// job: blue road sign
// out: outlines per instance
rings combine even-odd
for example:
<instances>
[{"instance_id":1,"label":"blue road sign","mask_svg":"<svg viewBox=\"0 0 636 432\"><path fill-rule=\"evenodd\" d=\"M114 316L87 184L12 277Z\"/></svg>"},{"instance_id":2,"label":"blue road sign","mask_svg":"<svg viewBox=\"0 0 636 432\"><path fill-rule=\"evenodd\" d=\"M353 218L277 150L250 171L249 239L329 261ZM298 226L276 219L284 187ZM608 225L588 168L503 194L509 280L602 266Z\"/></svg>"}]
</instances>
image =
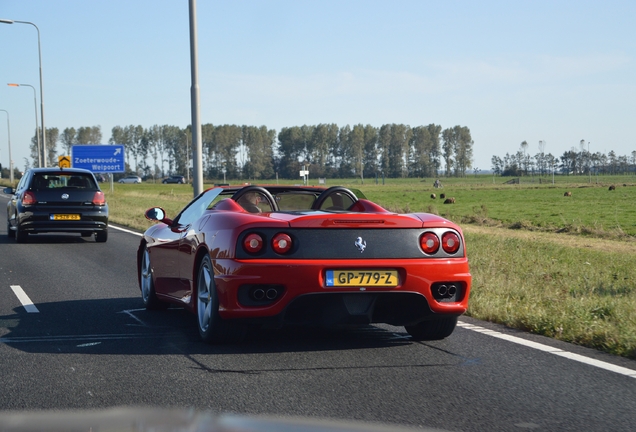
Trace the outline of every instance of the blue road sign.
<instances>
[{"instance_id":1,"label":"blue road sign","mask_svg":"<svg viewBox=\"0 0 636 432\"><path fill-rule=\"evenodd\" d=\"M75 168L81 168L89 170L95 173L121 173L125 172L124 145L76 145L72 147L72 166Z\"/></svg>"}]
</instances>

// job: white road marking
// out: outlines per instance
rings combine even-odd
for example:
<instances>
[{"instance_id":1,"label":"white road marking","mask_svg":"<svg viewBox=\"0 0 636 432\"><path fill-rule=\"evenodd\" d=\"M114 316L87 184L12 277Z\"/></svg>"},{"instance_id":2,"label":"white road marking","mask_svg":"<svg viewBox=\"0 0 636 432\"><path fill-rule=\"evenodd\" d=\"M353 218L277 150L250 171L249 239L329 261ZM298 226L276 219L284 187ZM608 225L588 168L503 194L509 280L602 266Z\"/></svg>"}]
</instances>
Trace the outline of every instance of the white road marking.
<instances>
[{"instance_id":1,"label":"white road marking","mask_svg":"<svg viewBox=\"0 0 636 432\"><path fill-rule=\"evenodd\" d=\"M22 288L18 285L11 285L10 287L13 291L25 309L29 313L39 313L39 311Z\"/></svg>"},{"instance_id":2,"label":"white road marking","mask_svg":"<svg viewBox=\"0 0 636 432\"><path fill-rule=\"evenodd\" d=\"M77 345L78 348L84 347L88 347L98 345L102 343L100 342L90 342L92 343L88 343Z\"/></svg>"},{"instance_id":3,"label":"white road marking","mask_svg":"<svg viewBox=\"0 0 636 432\"><path fill-rule=\"evenodd\" d=\"M109 228L117 229L118 230L128 233L138 236L143 236L143 234L133 231L119 227L113 225L109 225Z\"/></svg>"},{"instance_id":4,"label":"white road marking","mask_svg":"<svg viewBox=\"0 0 636 432\"><path fill-rule=\"evenodd\" d=\"M122 313L127 315L138 322L143 326L145 327L149 327L147 324L135 315L134 316L133 312L141 311L145 311L147 309L135 309L131 310L124 310L117 313Z\"/></svg>"},{"instance_id":5,"label":"white road marking","mask_svg":"<svg viewBox=\"0 0 636 432\"><path fill-rule=\"evenodd\" d=\"M485 334L497 338L538 350L566 358L575 361L606 370L633 378L636 378L636 370L634 370L584 356L546 345L531 341L518 337L502 333L471 324L460 321L456 324L460 327Z\"/></svg>"},{"instance_id":6,"label":"white road marking","mask_svg":"<svg viewBox=\"0 0 636 432\"><path fill-rule=\"evenodd\" d=\"M77 335L47 336L21 337L0 337L0 343L10 344L17 343L25 343L44 342L49 343L93 341L101 341L145 339L163 338L163 339L171 337L183 339L183 335L178 333L157 334L141 333L135 333L133 334L99 334Z\"/></svg>"}]
</instances>

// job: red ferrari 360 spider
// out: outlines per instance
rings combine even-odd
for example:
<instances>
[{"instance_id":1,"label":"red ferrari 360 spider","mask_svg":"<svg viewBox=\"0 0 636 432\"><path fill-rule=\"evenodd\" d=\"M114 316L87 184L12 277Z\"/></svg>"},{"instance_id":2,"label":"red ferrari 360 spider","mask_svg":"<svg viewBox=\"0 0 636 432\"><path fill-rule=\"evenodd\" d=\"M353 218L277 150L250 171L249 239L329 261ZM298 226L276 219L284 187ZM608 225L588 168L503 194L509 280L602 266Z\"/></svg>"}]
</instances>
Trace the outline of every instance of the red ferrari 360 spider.
<instances>
[{"instance_id":1,"label":"red ferrari 360 spider","mask_svg":"<svg viewBox=\"0 0 636 432\"><path fill-rule=\"evenodd\" d=\"M195 198L173 219L169 219L161 207L150 208L145 214L148 219L160 222L145 231L138 250L138 273L142 297L147 309L157 309L172 304L180 305L196 314L201 339L212 342L239 341L249 325L319 324L328 326L357 324L384 323L404 327L414 340L432 340L445 338L454 331L458 317L467 310L471 281L464 239L460 227L441 217L425 213L399 214L391 212L368 200L358 191L337 187L276 186L216 187L207 190Z\"/></svg>"}]
</instances>

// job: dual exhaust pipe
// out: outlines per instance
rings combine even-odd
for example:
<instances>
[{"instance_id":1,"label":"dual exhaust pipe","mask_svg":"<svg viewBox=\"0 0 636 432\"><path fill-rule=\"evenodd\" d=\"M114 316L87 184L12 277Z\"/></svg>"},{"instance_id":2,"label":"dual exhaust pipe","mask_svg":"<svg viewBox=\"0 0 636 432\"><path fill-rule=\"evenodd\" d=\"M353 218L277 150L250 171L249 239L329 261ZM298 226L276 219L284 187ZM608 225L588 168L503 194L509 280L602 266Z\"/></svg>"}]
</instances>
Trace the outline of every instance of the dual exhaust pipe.
<instances>
[{"instance_id":1,"label":"dual exhaust pipe","mask_svg":"<svg viewBox=\"0 0 636 432\"><path fill-rule=\"evenodd\" d=\"M237 294L238 300L241 305L248 307L262 307L270 305L282 298L285 293L285 286L276 284L244 284L239 287Z\"/></svg>"},{"instance_id":2,"label":"dual exhaust pipe","mask_svg":"<svg viewBox=\"0 0 636 432\"><path fill-rule=\"evenodd\" d=\"M439 286L438 285L437 292L438 296L442 298L449 298L455 296L457 292L457 287L453 284L451 284L447 285L443 284Z\"/></svg>"},{"instance_id":3,"label":"dual exhaust pipe","mask_svg":"<svg viewBox=\"0 0 636 432\"><path fill-rule=\"evenodd\" d=\"M276 299L279 294L277 289L273 288L264 289L262 288L257 288L252 290L251 295L252 298L257 301L261 301L266 300L270 301Z\"/></svg>"},{"instance_id":4,"label":"dual exhaust pipe","mask_svg":"<svg viewBox=\"0 0 636 432\"><path fill-rule=\"evenodd\" d=\"M431 288L431 292L435 300L439 302L457 302L462 300L463 294L463 283L459 282L442 282L433 284Z\"/></svg>"}]
</instances>

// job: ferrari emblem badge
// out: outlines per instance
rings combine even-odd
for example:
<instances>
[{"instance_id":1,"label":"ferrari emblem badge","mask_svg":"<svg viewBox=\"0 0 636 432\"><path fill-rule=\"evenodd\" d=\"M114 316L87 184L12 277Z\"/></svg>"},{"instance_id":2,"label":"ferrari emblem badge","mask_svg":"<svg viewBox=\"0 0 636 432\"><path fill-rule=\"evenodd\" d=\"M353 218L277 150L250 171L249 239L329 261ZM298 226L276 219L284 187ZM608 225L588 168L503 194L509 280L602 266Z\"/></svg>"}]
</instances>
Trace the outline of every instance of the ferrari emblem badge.
<instances>
[{"instance_id":1,"label":"ferrari emblem badge","mask_svg":"<svg viewBox=\"0 0 636 432\"><path fill-rule=\"evenodd\" d=\"M361 253L363 253L366 247L366 241L363 240L362 237L358 237L355 242L354 244L356 247L360 252Z\"/></svg>"}]
</instances>

